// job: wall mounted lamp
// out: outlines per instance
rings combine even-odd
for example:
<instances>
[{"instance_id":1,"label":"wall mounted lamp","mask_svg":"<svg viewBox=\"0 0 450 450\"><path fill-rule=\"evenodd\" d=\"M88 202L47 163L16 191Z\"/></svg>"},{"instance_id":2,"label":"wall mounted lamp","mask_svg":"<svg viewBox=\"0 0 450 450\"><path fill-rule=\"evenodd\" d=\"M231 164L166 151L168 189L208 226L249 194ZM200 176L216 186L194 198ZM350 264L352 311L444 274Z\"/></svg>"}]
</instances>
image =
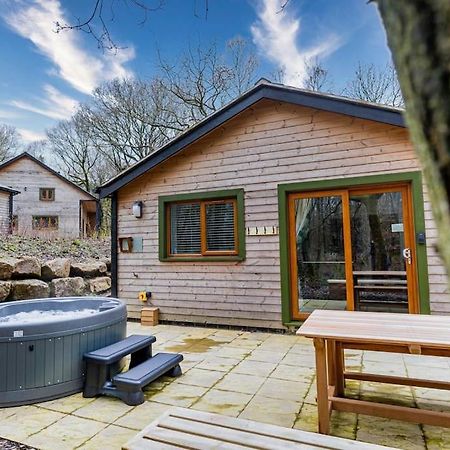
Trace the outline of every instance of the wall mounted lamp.
<instances>
[{"instance_id":1,"label":"wall mounted lamp","mask_svg":"<svg viewBox=\"0 0 450 450\"><path fill-rule=\"evenodd\" d=\"M143 202L141 201L137 201L133 203L132 208L132 212L135 218L142 218Z\"/></svg>"}]
</instances>

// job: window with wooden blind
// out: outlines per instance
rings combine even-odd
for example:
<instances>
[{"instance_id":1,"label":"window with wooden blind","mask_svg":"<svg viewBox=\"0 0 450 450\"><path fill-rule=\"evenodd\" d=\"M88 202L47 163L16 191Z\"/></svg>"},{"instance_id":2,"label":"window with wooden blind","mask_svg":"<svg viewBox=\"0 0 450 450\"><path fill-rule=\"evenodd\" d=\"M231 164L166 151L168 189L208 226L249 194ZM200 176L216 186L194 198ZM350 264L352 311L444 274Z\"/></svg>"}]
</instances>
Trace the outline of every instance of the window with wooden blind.
<instances>
[{"instance_id":1,"label":"window with wooden blind","mask_svg":"<svg viewBox=\"0 0 450 450\"><path fill-rule=\"evenodd\" d=\"M232 190L228 191L188 194L160 197L160 260L167 260L206 260L222 259L243 260L244 256L245 239L243 209L243 190Z\"/></svg>"}]
</instances>

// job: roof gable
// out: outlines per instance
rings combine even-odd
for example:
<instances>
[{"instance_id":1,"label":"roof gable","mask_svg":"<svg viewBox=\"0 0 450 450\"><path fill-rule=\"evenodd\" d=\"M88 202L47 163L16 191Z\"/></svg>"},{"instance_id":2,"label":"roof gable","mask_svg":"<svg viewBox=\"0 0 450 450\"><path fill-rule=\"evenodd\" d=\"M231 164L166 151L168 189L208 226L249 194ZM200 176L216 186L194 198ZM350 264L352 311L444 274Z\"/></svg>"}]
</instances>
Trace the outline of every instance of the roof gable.
<instances>
[{"instance_id":1,"label":"roof gable","mask_svg":"<svg viewBox=\"0 0 450 450\"><path fill-rule=\"evenodd\" d=\"M107 182L97 189L101 198L108 196L174 155L213 130L261 100L265 99L290 103L302 106L351 116L401 127L405 127L405 123L400 109L375 104L332 95L309 91L266 82L262 82L230 103L203 120L156 151L135 164Z\"/></svg>"},{"instance_id":2,"label":"roof gable","mask_svg":"<svg viewBox=\"0 0 450 450\"><path fill-rule=\"evenodd\" d=\"M87 191L82 188L66 178L62 175L29 153L28 152L24 152L20 154L1 164L0 165L0 173L4 168L8 167L14 163L23 159L29 159L42 168L66 183L67 184L88 196L94 200L97 198L91 194Z\"/></svg>"}]
</instances>

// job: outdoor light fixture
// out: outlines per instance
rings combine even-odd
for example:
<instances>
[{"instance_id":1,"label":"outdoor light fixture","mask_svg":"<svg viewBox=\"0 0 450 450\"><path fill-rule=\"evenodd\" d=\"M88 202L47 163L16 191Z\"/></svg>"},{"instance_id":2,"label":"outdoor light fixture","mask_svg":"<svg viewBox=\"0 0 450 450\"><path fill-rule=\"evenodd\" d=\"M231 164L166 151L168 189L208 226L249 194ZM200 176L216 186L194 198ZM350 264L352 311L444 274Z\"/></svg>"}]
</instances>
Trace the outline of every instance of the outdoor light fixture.
<instances>
[{"instance_id":1,"label":"outdoor light fixture","mask_svg":"<svg viewBox=\"0 0 450 450\"><path fill-rule=\"evenodd\" d=\"M133 203L132 210L133 215L137 218L141 218L142 216L142 209L143 205L142 201L137 201Z\"/></svg>"}]
</instances>

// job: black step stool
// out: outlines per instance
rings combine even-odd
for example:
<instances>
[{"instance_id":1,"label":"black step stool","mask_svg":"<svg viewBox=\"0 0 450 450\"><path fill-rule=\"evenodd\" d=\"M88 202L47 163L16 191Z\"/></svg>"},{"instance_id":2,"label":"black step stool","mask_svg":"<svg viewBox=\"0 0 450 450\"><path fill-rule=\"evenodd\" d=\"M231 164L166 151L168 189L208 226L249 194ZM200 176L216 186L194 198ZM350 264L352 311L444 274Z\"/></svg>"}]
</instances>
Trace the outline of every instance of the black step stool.
<instances>
[{"instance_id":1,"label":"black step stool","mask_svg":"<svg viewBox=\"0 0 450 450\"><path fill-rule=\"evenodd\" d=\"M86 379L82 397L88 398L100 395L111 395L119 398L129 405L137 405L144 402L144 396L142 388L162 375L167 374L173 376L181 376L181 369L179 363L183 360L183 356L179 354L159 353L152 357L152 345L157 339L153 336L132 335L123 340L103 348L85 354L84 359L86 363ZM129 371L119 374L122 359L131 353Z\"/></svg>"},{"instance_id":2,"label":"black step stool","mask_svg":"<svg viewBox=\"0 0 450 450\"><path fill-rule=\"evenodd\" d=\"M182 372L179 364L183 359L182 354L158 353L153 357L126 372L118 374L112 379L112 383L121 394L120 398L128 405L137 405L144 402L144 394L142 390L144 387L164 374L175 377L180 376Z\"/></svg>"}]
</instances>

